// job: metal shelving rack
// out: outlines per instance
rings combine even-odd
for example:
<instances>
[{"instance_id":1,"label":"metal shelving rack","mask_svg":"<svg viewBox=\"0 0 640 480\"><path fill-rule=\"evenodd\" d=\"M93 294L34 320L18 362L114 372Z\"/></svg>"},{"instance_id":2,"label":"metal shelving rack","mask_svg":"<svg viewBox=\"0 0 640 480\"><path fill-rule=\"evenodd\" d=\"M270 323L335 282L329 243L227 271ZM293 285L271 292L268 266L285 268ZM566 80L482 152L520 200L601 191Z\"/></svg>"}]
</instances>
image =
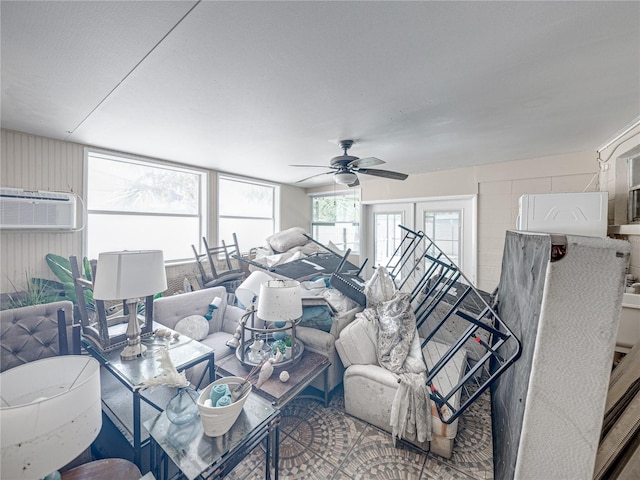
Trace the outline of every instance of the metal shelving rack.
<instances>
[{"instance_id":1,"label":"metal shelving rack","mask_svg":"<svg viewBox=\"0 0 640 480\"><path fill-rule=\"evenodd\" d=\"M398 290L410 293L410 297L422 343L423 355L434 357L425 359L428 366L427 384L431 390L431 397L435 404L441 421L450 424L457 418L507 369L517 360L521 352L520 341L498 315L496 305L492 305L492 296L476 289L454 262L422 232L415 232L401 225L404 236L386 267ZM446 346L445 352L440 348L424 348L431 342ZM465 365L454 367L450 364L459 360L463 357ZM447 376L446 382L435 382L437 376ZM451 371L461 373L451 377Z\"/></svg>"}]
</instances>

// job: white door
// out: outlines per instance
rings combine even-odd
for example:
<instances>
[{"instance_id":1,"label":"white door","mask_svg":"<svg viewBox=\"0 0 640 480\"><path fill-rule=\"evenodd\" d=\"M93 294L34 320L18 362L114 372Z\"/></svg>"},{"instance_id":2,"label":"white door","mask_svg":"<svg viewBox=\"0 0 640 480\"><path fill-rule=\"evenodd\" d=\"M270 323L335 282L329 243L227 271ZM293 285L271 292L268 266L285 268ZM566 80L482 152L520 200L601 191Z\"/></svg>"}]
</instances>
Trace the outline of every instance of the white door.
<instances>
[{"instance_id":1,"label":"white door","mask_svg":"<svg viewBox=\"0 0 640 480\"><path fill-rule=\"evenodd\" d=\"M476 195L426 199L410 203L365 204L365 253L370 263L363 273L368 279L373 271L372 266L386 265L394 254L400 254L395 251L405 234L397 227L398 223L414 231L422 231L453 261L474 285L476 281L477 258L476 247Z\"/></svg>"},{"instance_id":2,"label":"white door","mask_svg":"<svg viewBox=\"0 0 640 480\"><path fill-rule=\"evenodd\" d=\"M413 229L415 203L394 203L392 204L379 204L365 205L365 227L365 257L369 260L363 272L365 278L370 278L374 267L380 265L386 266L393 256L404 235L398 225L402 225ZM365 260L361 256L361 262Z\"/></svg>"}]
</instances>

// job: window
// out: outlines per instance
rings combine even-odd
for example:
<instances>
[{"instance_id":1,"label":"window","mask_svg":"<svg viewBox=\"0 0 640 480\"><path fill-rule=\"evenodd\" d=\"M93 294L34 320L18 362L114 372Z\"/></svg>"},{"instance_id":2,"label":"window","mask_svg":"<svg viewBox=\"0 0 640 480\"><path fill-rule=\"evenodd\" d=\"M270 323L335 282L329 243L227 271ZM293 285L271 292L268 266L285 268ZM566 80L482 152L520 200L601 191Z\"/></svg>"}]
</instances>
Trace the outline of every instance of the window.
<instances>
[{"instance_id":1,"label":"window","mask_svg":"<svg viewBox=\"0 0 640 480\"><path fill-rule=\"evenodd\" d=\"M87 218L86 251L89 258L97 258L99 253L105 251L163 249L165 261L185 260L193 257L191 245L198 244L201 237L206 230L206 171L172 166L160 162L90 150L86 152L87 189Z\"/></svg>"},{"instance_id":2,"label":"window","mask_svg":"<svg viewBox=\"0 0 640 480\"><path fill-rule=\"evenodd\" d=\"M461 253L460 248L461 210L454 210L452 211L425 211L423 221L425 233L451 261L460 266Z\"/></svg>"},{"instance_id":3,"label":"window","mask_svg":"<svg viewBox=\"0 0 640 480\"><path fill-rule=\"evenodd\" d=\"M360 204L359 191L353 191L353 193L312 196L312 237L317 241L325 245L331 242L344 251L351 249L352 253L359 253L359 242Z\"/></svg>"},{"instance_id":4,"label":"window","mask_svg":"<svg viewBox=\"0 0 640 480\"><path fill-rule=\"evenodd\" d=\"M218 182L218 233L219 245L223 239L228 244L233 244L233 236L235 232L240 247L243 251L247 251L251 248L264 245L267 237L275 233L276 223L276 207L278 199L278 188L274 185L250 181L228 176L220 175Z\"/></svg>"},{"instance_id":5,"label":"window","mask_svg":"<svg viewBox=\"0 0 640 480\"><path fill-rule=\"evenodd\" d=\"M402 223L402 213L374 213L374 225L375 229L374 244L374 265L388 265L392 258L395 258L394 263L398 261L401 253L396 251L403 237L399 227Z\"/></svg>"}]
</instances>

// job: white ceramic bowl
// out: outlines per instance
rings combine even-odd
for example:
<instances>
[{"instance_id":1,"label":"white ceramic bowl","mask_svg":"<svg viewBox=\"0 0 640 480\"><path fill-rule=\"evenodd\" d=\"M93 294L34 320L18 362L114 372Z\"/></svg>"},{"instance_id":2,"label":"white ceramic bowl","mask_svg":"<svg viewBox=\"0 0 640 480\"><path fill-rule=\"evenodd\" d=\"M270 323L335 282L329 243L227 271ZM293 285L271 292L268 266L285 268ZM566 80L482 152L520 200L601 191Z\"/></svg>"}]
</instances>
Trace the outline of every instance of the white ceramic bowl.
<instances>
[{"instance_id":1,"label":"white ceramic bowl","mask_svg":"<svg viewBox=\"0 0 640 480\"><path fill-rule=\"evenodd\" d=\"M221 407L208 407L204 405L205 401L210 398L210 393L213 386L219 384L228 384L231 389L233 385L241 384L245 379L231 376L219 379L206 387L200 394L197 402L205 435L215 437L223 435L229 431L242 411L243 406L251 392L252 388L248 388L245 394L235 402L227 406Z\"/></svg>"}]
</instances>

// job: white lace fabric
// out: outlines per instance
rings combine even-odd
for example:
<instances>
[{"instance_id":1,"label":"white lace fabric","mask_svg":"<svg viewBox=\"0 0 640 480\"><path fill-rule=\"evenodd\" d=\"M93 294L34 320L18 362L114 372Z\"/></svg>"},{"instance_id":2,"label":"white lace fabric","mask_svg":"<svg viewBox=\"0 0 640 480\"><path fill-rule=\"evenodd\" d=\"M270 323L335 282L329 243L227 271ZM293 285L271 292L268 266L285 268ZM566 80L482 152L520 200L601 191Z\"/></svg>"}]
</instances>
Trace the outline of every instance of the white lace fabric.
<instances>
[{"instance_id":1,"label":"white lace fabric","mask_svg":"<svg viewBox=\"0 0 640 480\"><path fill-rule=\"evenodd\" d=\"M365 288L367 299L367 308L361 314L376 325L377 335L377 357L379 365L397 375L399 383L391 408L390 422L394 444L397 438L415 440L422 442L431 440L431 412L429 392L426 383L426 368L420 348L415 319L408 294L395 291L390 277L383 267L378 267Z\"/></svg>"}]
</instances>

